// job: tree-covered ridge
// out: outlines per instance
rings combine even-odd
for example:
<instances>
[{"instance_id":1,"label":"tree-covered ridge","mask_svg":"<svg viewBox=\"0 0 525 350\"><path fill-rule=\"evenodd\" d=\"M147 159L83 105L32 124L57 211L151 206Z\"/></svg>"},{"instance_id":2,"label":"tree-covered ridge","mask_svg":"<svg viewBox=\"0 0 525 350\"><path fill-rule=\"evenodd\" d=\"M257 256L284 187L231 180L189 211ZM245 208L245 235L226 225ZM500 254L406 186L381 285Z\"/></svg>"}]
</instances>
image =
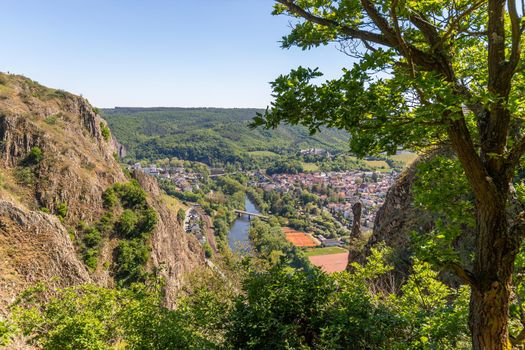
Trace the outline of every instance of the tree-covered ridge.
<instances>
[{"instance_id":1,"label":"tree-covered ridge","mask_svg":"<svg viewBox=\"0 0 525 350\"><path fill-rule=\"evenodd\" d=\"M273 151L279 153L313 147L340 150L345 150L348 142L348 133L334 129L324 129L313 137L305 127L283 125L275 130L250 129L248 125L256 114L263 110L253 109L189 108L117 108L101 110L116 137L128 150L128 159L147 159L151 160L175 157L186 160L200 161L208 164L247 163L251 158L248 152L261 151Z\"/></svg>"}]
</instances>

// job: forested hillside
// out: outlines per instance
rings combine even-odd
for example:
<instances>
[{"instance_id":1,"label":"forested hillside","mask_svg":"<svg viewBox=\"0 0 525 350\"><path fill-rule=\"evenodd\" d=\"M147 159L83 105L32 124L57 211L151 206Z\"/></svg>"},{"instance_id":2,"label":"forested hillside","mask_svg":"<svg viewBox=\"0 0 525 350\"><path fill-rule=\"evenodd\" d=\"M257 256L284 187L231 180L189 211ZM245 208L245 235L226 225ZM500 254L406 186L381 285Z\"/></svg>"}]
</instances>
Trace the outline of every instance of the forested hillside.
<instances>
[{"instance_id":1,"label":"forested hillside","mask_svg":"<svg viewBox=\"0 0 525 350\"><path fill-rule=\"evenodd\" d=\"M319 134L310 136L306 127L283 125L274 130L250 129L249 124L257 113L263 110L251 109L191 108L115 108L101 110L118 141L126 147L128 160L136 160L147 159L152 160L170 157L203 162L208 164L237 163L243 164L249 160L249 152L258 151L269 151L280 153L315 147L333 150L346 150L348 141L348 134L341 130L323 128Z\"/></svg>"}]
</instances>

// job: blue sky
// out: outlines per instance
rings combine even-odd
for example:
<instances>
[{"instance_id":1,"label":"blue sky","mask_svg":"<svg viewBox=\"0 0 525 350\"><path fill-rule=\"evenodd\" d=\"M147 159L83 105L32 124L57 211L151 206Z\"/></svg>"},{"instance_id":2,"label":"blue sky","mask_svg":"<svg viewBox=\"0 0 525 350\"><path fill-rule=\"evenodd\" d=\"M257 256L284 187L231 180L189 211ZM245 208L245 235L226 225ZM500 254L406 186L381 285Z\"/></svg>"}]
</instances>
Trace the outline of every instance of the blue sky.
<instances>
[{"instance_id":1,"label":"blue sky","mask_svg":"<svg viewBox=\"0 0 525 350\"><path fill-rule=\"evenodd\" d=\"M319 67L328 78L338 76L342 67L350 65L351 59L330 46L304 52L297 48L282 50L278 42L288 31L289 17L271 16L273 0L31 0L1 0L0 7L2 17L0 28L2 47L0 58L0 70L25 75L45 85L82 94L98 107L129 106L205 106L228 107L264 107L271 102L269 81L297 66Z\"/></svg>"}]
</instances>

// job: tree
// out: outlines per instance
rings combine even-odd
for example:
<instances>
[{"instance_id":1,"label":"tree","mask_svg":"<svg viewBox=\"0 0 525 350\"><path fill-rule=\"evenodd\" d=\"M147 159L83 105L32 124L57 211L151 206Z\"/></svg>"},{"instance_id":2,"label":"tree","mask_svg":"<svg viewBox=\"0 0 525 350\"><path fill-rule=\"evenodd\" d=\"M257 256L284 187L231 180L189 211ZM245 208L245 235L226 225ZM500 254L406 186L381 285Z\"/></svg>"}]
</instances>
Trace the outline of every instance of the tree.
<instances>
[{"instance_id":1,"label":"tree","mask_svg":"<svg viewBox=\"0 0 525 350\"><path fill-rule=\"evenodd\" d=\"M177 212L177 220L179 223L183 223L184 222L186 217L186 213L184 209L180 208L179 208Z\"/></svg>"},{"instance_id":2,"label":"tree","mask_svg":"<svg viewBox=\"0 0 525 350\"><path fill-rule=\"evenodd\" d=\"M296 19L290 34L283 38L282 47L298 46L307 49L332 42L338 43L341 50L356 59L351 69L345 70L341 78L315 84L314 79L323 75L316 69L299 68L277 78L272 84L275 100L269 110L255 118L252 126L262 125L275 129L281 122L306 125L313 134L323 125L343 129L351 134L351 150L361 156L383 152L392 154L400 147L406 149L427 149L439 144L447 144L451 146L463 169L475 199L476 225L476 243L472 250L474 258L472 272L452 260L446 264L471 288L469 325L474 349L511 349L511 340L508 329L509 307L514 263L525 234L524 215L512 199L512 181L525 149L525 137L520 119L524 116L522 93L525 83L522 67L521 48L523 25L515 0L457 1L339 0L277 0L274 13L287 15Z\"/></svg>"}]
</instances>

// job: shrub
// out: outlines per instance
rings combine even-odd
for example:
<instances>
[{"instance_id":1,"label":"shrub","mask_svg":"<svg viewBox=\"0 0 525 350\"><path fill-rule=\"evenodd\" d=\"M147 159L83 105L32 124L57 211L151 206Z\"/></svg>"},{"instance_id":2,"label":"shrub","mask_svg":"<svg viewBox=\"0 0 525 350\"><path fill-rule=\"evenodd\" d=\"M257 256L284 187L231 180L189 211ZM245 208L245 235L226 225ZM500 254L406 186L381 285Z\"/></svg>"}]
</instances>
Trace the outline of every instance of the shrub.
<instances>
[{"instance_id":1,"label":"shrub","mask_svg":"<svg viewBox=\"0 0 525 350\"><path fill-rule=\"evenodd\" d=\"M35 175L32 169L30 168L22 167L24 168L19 168L15 170L15 175L17 182L23 185L33 185L35 181Z\"/></svg>"},{"instance_id":2,"label":"shrub","mask_svg":"<svg viewBox=\"0 0 525 350\"><path fill-rule=\"evenodd\" d=\"M145 237L150 233L152 232L156 225L158 220L157 215L157 214L154 209L150 208L146 208L141 214L140 220L137 226L138 230L142 234L144 238Z\"/></svg>"},{"instance_id":3,"label":"shrub","mask_svg":"<svg viewBox=\"0 0 525 350\"><path fill-rule=\"evenodd\" d=\"M103 204L104 208L110 210L114 208L118 201L118 199L117 195L112 187L110 187L103 192L102 196Z\"/></svg>"},{"instance_id":4,"label":"shrub","mask_svg":"<svg viewBox=\"0 0 525 350\"><path fill-rule=\"evenodd\" d=\"M186 214L184 209L180 208L177 213L177 220L179 223L183 223L186 217Z\"/></svg>"},{"instance_id":5,"label":"shrub","mask_svg":"<svg viewBox=\"0 0 525 350\"><path fill-rule=\"evenodd\" d=\"M109 141L111 135L110 130L108 126L102 122L100 122L100 126L102 135L106 141Z\"/></svg>"},{"instance_id":6,"label":"shrub","mask_svg":"<svg viewBox=\"0 0 525 350\"><path fill-rule=\"evenodd\" d=\"M43 153L40 147L36 146L32 147L29 153L25 159L24 160L24 164L27 165L35 165L41 162L43 158Z\"/></svg>"},{"instance_id":7,"label":"shrub","mask_svg":"<svg viewBox=\"0 0 525 350\"><path fill-rule=\"evenodd\" d=\"M57 205L56 210L56 215L63 219L67 216L68 211L68 207L66 203L65 202L61 202Z\"/></svg>"},{"instance_id":8,"label":"shrub","mask_svg":"<svg viewBox=\"0 0 525 350\"><path fill-rule=\"evenodd\" d=\"M91 227L86 230L83 238L83 242L87 248L93 248L98 247L102 239L101 234L99 230L93 227Z\"/></svg>"},{"instance_id":9,"label":"shrub","mask_svg":"<svg viewBox=\"0 0 525 350\"><path fill-rule=\"evenodd\" d=\"M96 268L98 261L99 248L102 238L100 231L94 227L87 226L83 227L84 231L84 235L82 241L84 246L83 251L83 259L85 263L89 268L94 269Z\"/></svg>"},{"instance_id":10,"label":"shrub","mask_svg":"<svg viewBox=\"0 0 525 350\"><path fill-rule=\"evenodd\" d=\"M123 240L119 242L116 253L115 267L116 275L119 285L123 286L127 286L134 282L144 281L147 276L145 265L149 258L150 252L149 248L142 239L136 238L131 240Z\"/></svg>"},{"instance_id":11,"label":"shrub","mask_svg":"<svg viewBox=\"0 0 525 350\"><path fill-rule=\"evenodd\" d=\"M98 250L96 249L88 249L86 252L84 259L85 264L92 270L96 269L98 262Z\"/></svg>"},{"instance_id":12,"label":"shrub","mask_svg":"<svg viewBox=\"0 0 525 350\"><path fill-rule=\"evenodd\" d=\"M213 256L213 251L211 247L207 241L203 246L204 251L205 255L205 257L209 259L210 258Z\"/></svg>"},{"instance_id":13,"label":"shrub","mask_svg":"<svg viewBox=\"0 0 525 350\"><path fill-rule=\"evenodd\" d=\"M114 224L113 221L113 216L112 212L106 212L100 219L98 223L97 224L97 228L103 233L109 234L113 229Z\"/></svg>"},{"instance_id":14,"label":"shrub","mask_svg":"<svg viewBox=\"0 0 525 350\"><path fill-rule=\"evenodd\" d=\"M44 120L44 122L50 125L55 125L57 121L57 115L51 115L47 117Z\"/></svg>"},{"instance_id":15,"label":"shrub","mask_svg":"<svg viewBox=\"0 0 525 350\"><path fill-rule=\"evenodd\" d=\"M118 184L114 185L114 189L120 199L122 204L125 208L132 209L138 209L147 207L146 194L140 186L137 181L134 180L124 184Z\"/></svg>"},{"instance_id":16,"label":"shrub","mask_svg":"<svg viewBox=\"0 0 525 350\"><path fill-rule=\"evenodd\" d=\"M139 219L135 212L129 209L125 209L121 215L115 226L115 228L118 234L125 238L129 238L134 236L137 226Z\"/></svg>"}]
</instances>

